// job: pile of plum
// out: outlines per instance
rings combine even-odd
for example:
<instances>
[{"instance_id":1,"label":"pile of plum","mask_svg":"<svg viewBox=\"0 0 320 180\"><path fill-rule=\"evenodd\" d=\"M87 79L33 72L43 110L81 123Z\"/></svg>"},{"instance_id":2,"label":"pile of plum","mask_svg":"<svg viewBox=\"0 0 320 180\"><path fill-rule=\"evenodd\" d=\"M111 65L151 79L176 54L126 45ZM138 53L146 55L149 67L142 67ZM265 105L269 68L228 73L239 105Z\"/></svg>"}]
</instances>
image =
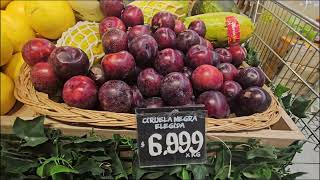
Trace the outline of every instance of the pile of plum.
<instances>
[{"instance_id":1,"label":"pile of plum","mask_svg":"<svg viewBox=\"0 0 320 180\"><path fill-rule=\"evenodd\" d=\"M86 109L92 109L123 113L133 112L136 107L152 108L166 106L186 106L196 104L204 104L208 112L208 117L221 118L228 117L232 111L238 116L249 115L258 112L263 112L268 108L271 102L271 97L262 87L265 81L265 77L259 68L251 67L237 69L242 63L246 56L246 49L237 45L225 48L217 48L204 38L206 33L206 25L200 20L192 22L187 29L181 21L176 19L174 15L166 12L159 12L153 17L151 25L144 25L143 13L138 7L132 6L122 8L112 8L107 11L112 14L106 17L100 24L99 28L105 55L99 64L92 66L89 70L89 61L87 55L80 49L68 46L57 47L48 40L37 38L26 43L23 49L24 60L31 66L31 80L36 90L49 94L49 97L59 94L64 102L70 106ZM112 12L121 10L120 15Z\"/></svg>"}]
</instances>

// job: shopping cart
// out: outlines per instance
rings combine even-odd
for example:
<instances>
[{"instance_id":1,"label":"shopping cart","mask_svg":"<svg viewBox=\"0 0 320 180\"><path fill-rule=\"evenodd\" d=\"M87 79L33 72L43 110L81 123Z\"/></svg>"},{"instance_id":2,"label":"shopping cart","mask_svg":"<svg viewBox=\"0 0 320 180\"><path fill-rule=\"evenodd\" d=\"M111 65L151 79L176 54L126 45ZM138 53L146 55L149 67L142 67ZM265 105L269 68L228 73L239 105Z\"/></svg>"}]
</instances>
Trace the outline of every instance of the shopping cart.
<instances>
[{"instance_id":1,"label":"shopping cart","mask_svg":"<svg viewBox=\"0 0 320 180\"><path fill-rule=\"evenodd\" d=\"M292 118L304 134L308 142L315 144L314 150L319 151L319 143L320 145L319 134L320 121L319 112L319 57L320 53L319 48L319 24L314 20L308 18L290 8L280 1L273 1L259 0L253 1L237 0L237 4L242 13L250 17L255 24L256 28L252 38L249 41L249 45L257 51L261 62L260 65L270 83L275 86L279 84L290 88L289 92L296 96L302 96L311 100L306 112L307 118L299 118L293 115Z\"/></svg>"}]
</instances>

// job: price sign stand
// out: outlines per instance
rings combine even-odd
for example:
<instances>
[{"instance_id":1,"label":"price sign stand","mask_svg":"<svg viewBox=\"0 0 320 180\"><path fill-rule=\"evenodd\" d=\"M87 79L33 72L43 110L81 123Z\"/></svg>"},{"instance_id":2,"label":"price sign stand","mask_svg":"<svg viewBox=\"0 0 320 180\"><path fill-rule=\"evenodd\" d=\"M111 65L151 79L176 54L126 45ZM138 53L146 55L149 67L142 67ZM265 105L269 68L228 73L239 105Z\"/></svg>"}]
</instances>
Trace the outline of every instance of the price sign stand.
<instances>
[{"instance_id":1,"label":"price sign stand","mask_svg":"<svg viewBox=\"0 0 320 180\"><path fill-rule=\"evenodd\" d=\"M179 107L170 107L146 109L144 108L136 109L137 122L138 128L138 151L140 167L149 167L168 166L190 164L201 164L205 163L207 159L206 150L205 121L206 111L204 111L204 106L200 105L199 106Z\"/></svg>"}]
</instances>

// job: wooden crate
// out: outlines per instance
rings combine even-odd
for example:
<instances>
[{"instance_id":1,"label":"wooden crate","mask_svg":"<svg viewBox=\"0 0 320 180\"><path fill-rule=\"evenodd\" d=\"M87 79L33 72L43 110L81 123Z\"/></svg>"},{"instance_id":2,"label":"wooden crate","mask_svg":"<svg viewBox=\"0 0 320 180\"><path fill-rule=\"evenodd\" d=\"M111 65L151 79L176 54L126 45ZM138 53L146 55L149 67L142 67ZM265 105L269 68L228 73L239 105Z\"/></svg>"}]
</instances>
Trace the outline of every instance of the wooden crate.
<instances>
[{"instance_id":1,"label":"wooden crate","mask_svg":"<svg viewBox=\"0 0 320 180\"><path fill-rule=\"evenodd\" d=\"M249 138L261 139L262 144L266 144L273 145L277 147L285 147L296 141L300 140L304 140L304 136L289 116L282 109L282 117L277 123L266 129L254 131L249 131L235 132L233 133L227 132L207 133L208 140L213 141L218 141L217 137L218 138L224 141L241 142L246 142ZM31 110L28 106L24 105L18 105L14 111L10 113L10 116L1 116L0 125L1 123L1 133L6 134L12 134L12 128L15 118L19 116L23 119L31 119L37 115L36 113ZM60 129L64 135L80 136L85 134L92 130L92 127L86 127L66 124L47 118L44 122L45 126ZM110 138L114 134L119 134L134 138L136 137L136 130L116 130L106 129L95 127L94 128L95 133L103 137Z\"/></svg>"}]
</instances>

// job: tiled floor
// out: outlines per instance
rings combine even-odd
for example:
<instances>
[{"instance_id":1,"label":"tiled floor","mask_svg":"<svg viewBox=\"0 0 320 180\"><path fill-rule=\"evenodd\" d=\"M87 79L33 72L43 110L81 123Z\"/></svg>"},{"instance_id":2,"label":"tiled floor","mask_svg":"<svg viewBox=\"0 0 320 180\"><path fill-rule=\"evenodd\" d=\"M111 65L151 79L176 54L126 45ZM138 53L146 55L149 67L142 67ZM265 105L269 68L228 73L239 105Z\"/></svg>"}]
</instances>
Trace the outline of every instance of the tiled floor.
<instances>
[{"instance_id":1,"label":"tiled floor","mask_svg":"<svg viewBox=\"0 0 320 180\"><path fill-rule=\"evenodd\" d=\"M310 143L305 143L303 147L303 151L301 153L296 155L293 161L293 165L289 167L292 173L293 172L306 172L308 173L296 179L303 180L319 180L320 178L319 173L320 165L319 167L320 162L319 158L320 158L319 154L320 152L318 152L314 151L314 149L315 145Z\"/></svg>"}]
</instances>

